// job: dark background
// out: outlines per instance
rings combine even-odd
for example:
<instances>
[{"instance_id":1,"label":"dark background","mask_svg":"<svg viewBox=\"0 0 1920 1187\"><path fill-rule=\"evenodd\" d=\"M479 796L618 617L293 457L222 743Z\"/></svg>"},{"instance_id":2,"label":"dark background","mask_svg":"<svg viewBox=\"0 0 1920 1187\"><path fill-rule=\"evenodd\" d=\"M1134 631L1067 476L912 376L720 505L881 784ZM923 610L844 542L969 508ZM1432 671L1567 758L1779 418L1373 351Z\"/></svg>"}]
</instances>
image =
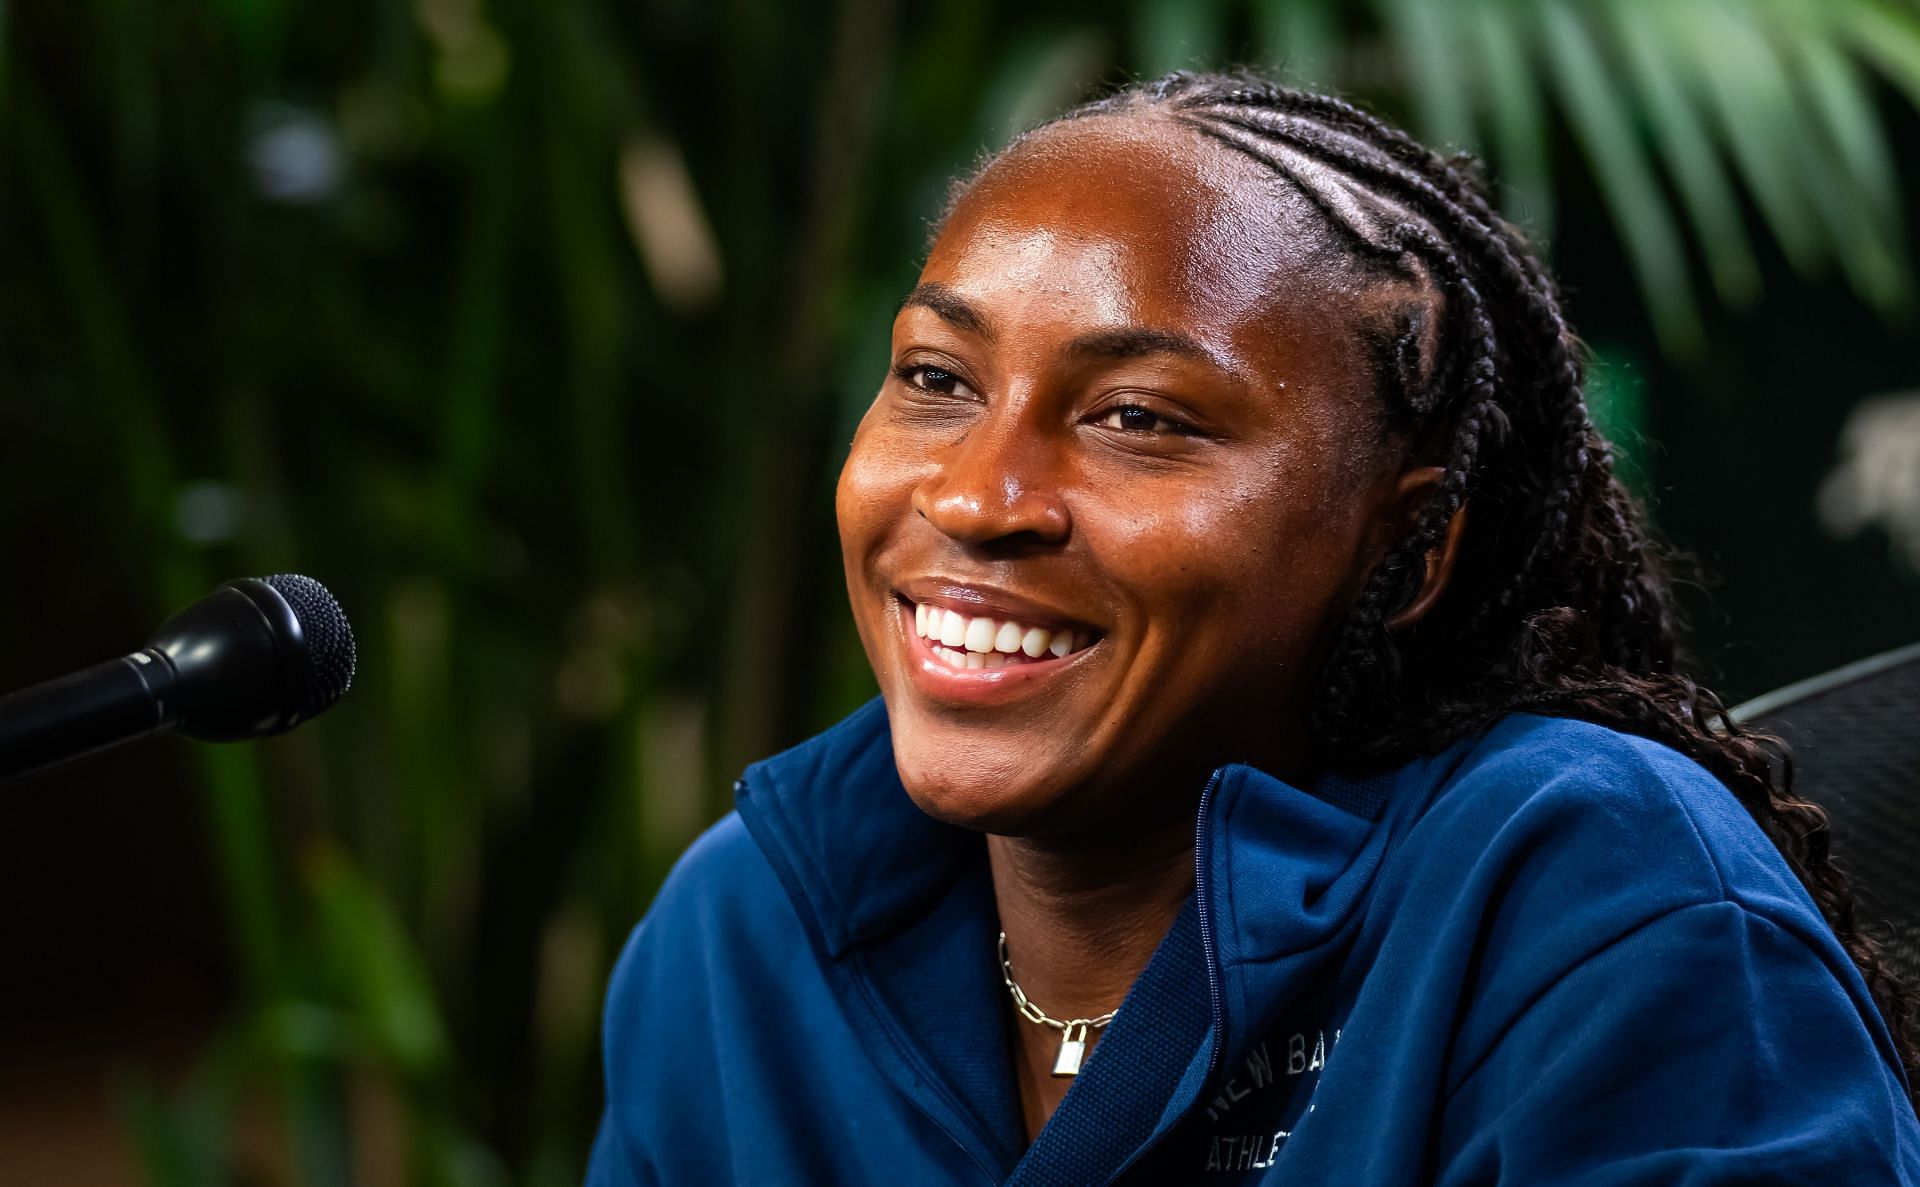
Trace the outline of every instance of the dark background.
<instances>
[{"instance_id":1,"label":"dark background","mask_svg":"<svg viewBox=\"0 0 1920 1187\"><path fill-rule=\"evenodd\" d=\"M1241 60L1342 90L1439 143L1483 153L1505 208L1543 237L1595 359L1593 399L1665 533L1700 557L1708 579L1688 596L1703 666L1732 701L1920 637L1920 578L1883 523L1836 535L1818 504L1862 401L1919 389L1911 241L1920 190L1920 8L1904 0L1661 4L1535 0L1073 4L429 0L298 6L276 0L0 2L0 690L132 650L166 613L234 575L306 571L332 587L355 622L362 661L353 693L322 721L270 744L216 749L162 741L0 794L0 1181L75 1183L574 1183L598 1108L597 1009L608 966L675 854L722 810L737 768L836 719L872 688L844 610L829 491L853 423L882 376L890 310L909 285L946 180L1019 127L1139 73ZM1634 53L1652 20L1654 61Z\"/></svg>"}]
</instances>

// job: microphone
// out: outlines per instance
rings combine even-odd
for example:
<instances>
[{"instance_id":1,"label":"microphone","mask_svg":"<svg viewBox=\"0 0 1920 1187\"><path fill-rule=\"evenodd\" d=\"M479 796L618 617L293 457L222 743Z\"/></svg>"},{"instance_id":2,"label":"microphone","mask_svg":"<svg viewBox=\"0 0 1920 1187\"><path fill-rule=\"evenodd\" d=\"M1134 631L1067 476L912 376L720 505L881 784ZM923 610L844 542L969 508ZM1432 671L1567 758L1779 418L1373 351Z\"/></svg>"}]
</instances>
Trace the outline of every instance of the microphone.
<instances>
[{"instance_id":1,"label":"microphone","mask_svg":"<svg viewBox=\"0 0 1920 1187\"><path fill-rule=\"evenodd\" d=\"M327 710L350 688L356 656L352 630L336 599L322 584L304 575L286 574L231 581L167 619L145 649L0 698L0 785L158 732L173 731L204 741L234 741L283 733Z\"/></svg>"}]
</instances>

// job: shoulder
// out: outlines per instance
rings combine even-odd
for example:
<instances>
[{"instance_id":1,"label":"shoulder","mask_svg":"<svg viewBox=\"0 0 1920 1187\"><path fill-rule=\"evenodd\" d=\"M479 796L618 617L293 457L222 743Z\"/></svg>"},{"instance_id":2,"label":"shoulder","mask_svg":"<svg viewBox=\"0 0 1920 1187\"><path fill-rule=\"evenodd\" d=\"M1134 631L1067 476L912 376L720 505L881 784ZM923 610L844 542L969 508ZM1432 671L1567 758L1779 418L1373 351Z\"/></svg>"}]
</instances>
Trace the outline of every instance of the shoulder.
<instances>
[{"instance_id":1,"label":"shoulder","mask_svg":"<svg viewBox=\"0 0 1920 1187\"><path fill-rule=\"evenodd\" d=\"M766 1061L758 1044L739 1041L757 1019L801 1019L812 1025L832 1011L804 932L769 862L737 813L730 813L689 846L660 887L644 917L632 931L609 979L601 1035L606 1108L591 1181L612 1183L705 1181L730 1164L725 1127L716 1124L763 1079Z\"/></svg>"},{"instance_id":2,"label":"shoulder","mask_svg":"<svg viewBox=\"0 0 1920 1187\"><path fill-rule=\"evenodd\" d=\"M1633 1166L1620 1183L1914 1183L1919 1133L1897 1057L1870 1002L1853 993L1818 952L1763 917L1725 900L1683 907L1646 922L1612 944L1511 999L1500 982L1483 985L1468 1001L1453 1039L1438 1130L1445 1183L1582 1181L1595 1165Z\"/></svg>"},{"instance_id":3,"label":"shoulder","mask_svg":"<svg viewBox=\"0 0 1920 1187\"><path fill-rule=\"evenodd\" d=\"M752 926L768 904L760 889L779 889L771 867L737 811L731 811L699 836L682 854L658 890L641 926L672 929Z\"/></svg>"},{"instance_id":4,"label":"shoulder","mask_svg":"<svg viewBox=\"0 0 1920 1187\"><path fill-rule=\"evenodd\" d=\"M1649 915L1695 903L1731 901L1769 915L1809 913L1814 906L1780 854L1732 792L1697 762L1661 743L1586 721L1516 713L1433 763L1433 789L1408 836L1442 864L1464 861L1494 863L1538 877L1565 892L1617 891L1643 900L1640 912Z\"/></svg>"},{"instance_id":5,"label":"shoulder","mask_svg":"<svg viewBox=\"0 0 1920 1187\"><path fill-rule=\"evenodd\" d=\"M1383 883L1382 926L1451 937L1485 959L1464 972L1478 1001L1496 1018L1519 1009L1555 979L1662 919L1702 906L1722 904L1788 935L1848 993L1865 998L1858 973L1788 863L1729 789L1694 761L1656 742L1583 721L1514 714L1480 737L1432 761L1424 802L1399 829Z\"/></svg>"},{"instance_id":6,"label":"shoulder","mask_svg":"<svg viewBox=\"0 0 1920 1187\"><path fill-rule=\"evenodd\" d=\"M1732 1018L1737 986L1753 990L1744 1013L1797 1011L1803 1020L1818 1014L1870 1054L1877 1043L1888 1067L1898 1067L1861 976L1785 859L1730 790L1698 763L1663 744L1587 722L1518 714L1433 762L1425 806L1399 836L1392 874L1395 926L1409 925L1415 938L1443 937L1468 953L1457 971L1465 996L1458 1045L1462 1052L1484 1051L1543 1003L1580 1000L1593 1010L1620 1008L1637 994L1656 1004L1691 998L1726 998Z\"/></svg>"},{"instance_id":7,"label":"shoulder","mask_svg":"<svg viewBox=\"0 0 1920 1187\"><path fill-rule=\"evenodd\" d=\"M1723 786L1697 762L1660 743L1589 721L1513 713L1477 738L1456 747L1435 792L1435 808L1455 806L1469 798L1477 809L1503 808L1506 816L1544 807L1604 803L1628 813L1647 811L1664 812L1730 797Z\"/></svg>"},{"instance_id":8,"label":"shoulder","mask_svg":"<svg viewBox=\"0 0 1920 1187\"><path fill-rule=\"evenodd\" d=\"M705 943L723 938L758 939L797 929L791 907L767 858L736 810L730 812L696 839L679 858L656 893L644 917L632 933L615 975L632 962L647 959L654 949Z\"/></svg>"},{"instance_id":9,"label":"shoulder","mask_svg":"<svg viewBox=\"0 0 1920 1187\"><path fill-rule=\"evenodd\" d=\"M736 812L730 812L687 848L657 892L648 911L629 936L609 982L605 1013L605 1034L610 1060L616 1051L633 1051L632 1034L688 1010L704 1013L718 994L751 993L753 984L777 979L773 970L808 944L773 870Z\"/></svg>"}]
</instances>

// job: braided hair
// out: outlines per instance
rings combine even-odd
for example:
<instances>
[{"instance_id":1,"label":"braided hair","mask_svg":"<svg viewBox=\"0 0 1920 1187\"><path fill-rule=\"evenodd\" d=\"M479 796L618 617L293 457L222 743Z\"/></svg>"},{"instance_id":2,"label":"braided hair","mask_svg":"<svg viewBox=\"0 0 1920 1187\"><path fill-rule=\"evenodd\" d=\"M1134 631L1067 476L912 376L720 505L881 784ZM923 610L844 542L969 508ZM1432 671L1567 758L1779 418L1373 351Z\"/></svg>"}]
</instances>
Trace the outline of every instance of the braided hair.
<instances>
[{"instance_id":1,"label":"braided hair","mask_svg":"<svg viewBox=\"0 0 1920 1187\"><path fill-rule=\"evenodd\" d=\"M1338 630L1312 707L1315 738L1335 762L1381 767L1441 750L1517 710L1582 719L1654 739L1697 761L1729 788L1786 859L1863 975L1915 1085L1915 994L1887 965L1878 940L1856 920L1854 895L1832 858L1826 814L1794 793L1792 756L1783 742L1733 720L1718 697L1686 673L1667 553L1651 534L1641 507L1615 478L1612 451L1588 418L1580 343L1564 318L1556 287L1522 233L1499 218L1466 161L1437 155L1397 128L1339 98L1281 87L1255 74L1176 72L1081 106L1033 130L1103 115L1155 115L1171 119L1278 174L1319 212L1353 266L1417 279L1428 294L1370 333L1386 433L1401 433L1445 475L1411 527L1378 562ZM1394 630L1393 617L1419 594L1429 556L1462 515L1460 545L1446 595L1412 627ZM953 187L950 210L995 157Z\"/></svg>"}]
</instances>

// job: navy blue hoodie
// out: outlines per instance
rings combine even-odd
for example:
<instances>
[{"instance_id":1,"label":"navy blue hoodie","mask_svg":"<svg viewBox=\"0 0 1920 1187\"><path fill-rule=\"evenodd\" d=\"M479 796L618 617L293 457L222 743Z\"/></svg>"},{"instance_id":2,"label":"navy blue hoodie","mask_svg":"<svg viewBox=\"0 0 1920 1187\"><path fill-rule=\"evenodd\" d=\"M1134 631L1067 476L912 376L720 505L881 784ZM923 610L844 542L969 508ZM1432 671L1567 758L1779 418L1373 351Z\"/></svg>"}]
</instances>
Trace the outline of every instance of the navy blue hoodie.
<instances>
[{"instance_id":1,"label":"navy blue hoodie","mask_svg":"<svg viewBox=\"0 0 1920 1187\"><path fill-rule=\"evenodd\" d=\"M604 1036L608 1102L588 1178L592 1185L821 1183L927 1185L1155 1183L1388 1184L1920 1184L1920 1133L1888 1033L1858 973L1781 857L1723 785L1671 749L1590 724L1520 714L1436 756L1369 780L1324 776L1297 788L1244 765L1217 770L1202 795L1196 829L1196 890L1037 1141L1026 1143L1010 1060L1010 1014L994 951L997 926L982 837L919 813L896 776L883 706L874 702L828 732L745 773L736 809L688 850L631 939L610 984Z\"/></svg>"}]
</instances>

